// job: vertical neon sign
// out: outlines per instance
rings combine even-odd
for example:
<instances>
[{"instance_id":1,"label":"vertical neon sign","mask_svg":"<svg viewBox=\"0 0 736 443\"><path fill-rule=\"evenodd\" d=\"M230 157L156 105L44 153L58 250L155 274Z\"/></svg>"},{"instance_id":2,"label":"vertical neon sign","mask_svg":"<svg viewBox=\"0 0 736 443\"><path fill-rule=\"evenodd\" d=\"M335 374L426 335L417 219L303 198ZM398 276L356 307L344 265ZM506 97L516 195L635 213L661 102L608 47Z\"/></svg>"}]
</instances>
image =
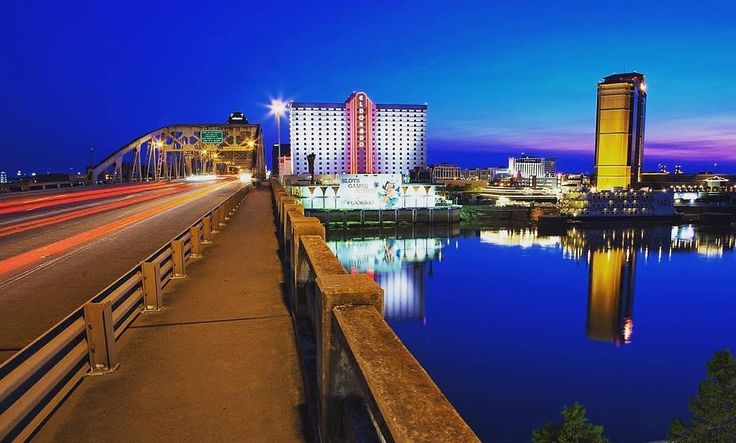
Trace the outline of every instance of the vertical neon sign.
<instances>
[{"instance_id":1,"label":"vertical neon sign","mask_svg":"<svg viewBox=\"0 0 736 443\"><path fill-rule=\"evenodd\" d=\"M373 110L373 103L364 92L358 92L349 98L347 104L349 125L350 129L349 142L350 168L348 172L352 174L361 173L366 173L370 174L374 173L372 142Z\"/></svg>"}]
</instances>

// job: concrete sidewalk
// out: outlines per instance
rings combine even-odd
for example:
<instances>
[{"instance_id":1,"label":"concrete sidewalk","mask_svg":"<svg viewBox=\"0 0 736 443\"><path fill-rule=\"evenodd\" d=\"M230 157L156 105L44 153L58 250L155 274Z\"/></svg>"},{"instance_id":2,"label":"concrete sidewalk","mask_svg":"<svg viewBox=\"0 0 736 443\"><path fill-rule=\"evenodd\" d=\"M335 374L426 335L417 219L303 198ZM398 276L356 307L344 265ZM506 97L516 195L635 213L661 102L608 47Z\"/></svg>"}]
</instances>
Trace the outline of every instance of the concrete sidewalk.
<instances>
[{"instance_id":1,"label":"concrete sidewalk","mask_svg":"<svg viewBox=\"0 0 736 443\"><path fill-rule=\"evenodd\" d=\"M171 282L164 291L164 311L142 314L118 342L120 367L114 374L96 377L87 377L36 435L33 441L106 441L110 442L173 441L304 441L306 425L304 391L292 323L283 295L284 278L279 257L269 190L263 188L251 192L226 227L204 251L204 258L187 265L187 278Z\"/></svg>"}]
</instances>

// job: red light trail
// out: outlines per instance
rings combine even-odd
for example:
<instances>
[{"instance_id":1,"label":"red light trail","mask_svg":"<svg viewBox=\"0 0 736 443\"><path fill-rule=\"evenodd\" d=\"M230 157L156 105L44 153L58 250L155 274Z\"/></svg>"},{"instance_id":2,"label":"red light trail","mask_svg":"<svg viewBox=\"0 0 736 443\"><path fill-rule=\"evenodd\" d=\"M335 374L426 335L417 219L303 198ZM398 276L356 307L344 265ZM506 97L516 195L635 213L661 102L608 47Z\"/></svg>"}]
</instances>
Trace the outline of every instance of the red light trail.
<instances>
[{"instance_id":1,"label":"red light trail","mask_svg":"<svg viewBox=\"0 0 736 443\"><path fill-rule=\"evenodd\" d=\"M154 183L125 186L104 189L56 194L42 197L13 199L6 201L0 201L0 214L8 214L23 211L28 211L65 204L105 198L115 196L143 192L150 190L174 186L174 184L161 182Z\"/></svg>"},{"instance_id":2,"label":"red light trail","mask_svg":"<svg viewBox=\"0 0 736 443\"><path fill-rule=\"evenodd\" d=\"M149 193L144 195L88 208L76 210L62 214L42 218L12 225L4 228L0 228L0 237L17 233L23 232L28 230L72 220L78 218L128 206L166 196L181 191L189 186L185 184L178 184L171 189Z\"/></svg>"},{"instance_id":3,"label":"red light trail","mask_svg":"<svg viewBox=\"0 0 736 443\"><path fill-rule=\"evenodd\" d=\"M196 199L230 184L231 180L208 185L203 189L142 211L135 214L107 224L96 227L69 237L0 261L0 276L28 266L38 261L58 255L66 251L135 223L145 220L177 206ZM192 186L189 184L178 184L174 189L167 191L144 196L138 199L134 203L158 198L178 192L183 188ZM73 218L75 218L90 214L86 213ZM133 204L126 200L126 205ZM58 219L55 223L62 221Z\"/></svg>"}]
</instances>

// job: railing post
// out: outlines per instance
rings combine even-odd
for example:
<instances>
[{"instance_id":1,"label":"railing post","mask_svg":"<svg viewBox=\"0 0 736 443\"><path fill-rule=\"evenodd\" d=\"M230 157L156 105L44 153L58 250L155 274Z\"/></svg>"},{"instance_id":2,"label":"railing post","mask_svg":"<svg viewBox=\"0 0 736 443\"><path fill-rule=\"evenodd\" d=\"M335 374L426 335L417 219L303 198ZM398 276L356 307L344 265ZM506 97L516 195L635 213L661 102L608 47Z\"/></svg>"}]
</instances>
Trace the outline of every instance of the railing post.
<instances>
[{"instance_id":1,"label":"railing post","mask_svg":"<svg viewBox=\"0 0 736 443\"><path fill-rule=\"evenodd\" d=\"M212 237L212 215L208 215L203 218L203 239L202 244L210 244Z\"/></svg>"},{"instance_id":2,"label":"railing post","mask_svg":"<svg viewBox=\"0 0 736 443\"><path fill-rule=\"evenodd\" d=\"M191 258L200 258L202 255L202 244L200 234L201 236L201 231L198 226L194 226L190 228L191 248Z\"/></svg>"},{"instance_id":3,"label":"railing post","mask_svg":"<svg viewBox=\"0 0 736 443\"><path fill-rule=\"evenodd\" d=\"M315 310L317 373L319 430L323 441L333 441L343 433L340 428L341 418L341 410L333 388L340 383L336 361L338 352L333 326L334 318L333 310L336 306L349 305L366 305L374 307L379 314L383 312L383 289L366 274L358 275L335 275L317 276L316 281L317 293Z\"/></svg>"},{"instance_id":4,"label":"railing post","mask_svg":"<svg viewBox=\"0 0 736 443\"><path fill-rule=\"evenodd\" d=\"M183 278L186 276L185 269L186 265L184 249L184 240L171 240L172 255L173 269L173 274L172 278Z\"/></svg>"},{"instance_id":5,"label":"railing post","mask_svg":"<svg viewBox=\"0 0 736 443\"><path fill-rule=\"evenodd\" d=\"M225 214L224 205L220 205L217 209L218 215L218 222L220 226L224 226L226 223L226 219Z\"/></svg>"},{"instance_id":6,"label":"railing post","mask_svg":"<svg viewBox=\"0 0 736 443\"><path fill-rule=\"evenodd\" d=\"M293 212L294 219L289 223L288 240L288 247L285 251L288 255L284 257L289 270L294 273L296 264L299 258L299 247L300 249L299 238L302 235L319 235L325 240L326 232L324 227L316 217L305 217L297 212Z\"/></svg>"},{"instance_id":7,"label":"railing post","mask_svg":"<svg viewBox=\"0 0 736 443\"><path fill-rule=\"evenodd\" d=\"M211 225L212 229L211 232L214 233L219 233L220 231L220 227L219 212L217 208L216 208L211 211Z\"/></svg>"},{"instance_id":8,"label":"railing post","mask_svg":"<svg viewBox=\"0 0 736 443\"><path fill-rule=\"evenodd\" d=\"M144 311L159 311L163 309L160 265L158 262L142 262L141 267L143 278L144 302Z\"/></svg>"},{"instance_id":9,"label":"railing post","mask_svg":"<svg viewBox=\"0 0 736 443\"><path fill-rule=\"evenodd\" d=\"M114 328L112 317L111 303L109 301L102 303L88 303L84 305L84 315L86 326L86 334L89 353L90 370L89 375L100 375L114 372L119 366L115 344Z\"/></svg>"},{"instance_id":10,"label":"railing post","mask_svg":"<svg viewBox=\"0 0 736 443\"><path fill-rule=\"evenodd\" d=\"M290 234L291 228L290 224L291 220L290 217L290 213L293 213L293 217L297 217L304 215L304 209L300 204L296 203L290 203L284 205L284 215L281 224L282 232L281 234L284 242L288 242L290 239Z\"/></svg>"}]
</instances>

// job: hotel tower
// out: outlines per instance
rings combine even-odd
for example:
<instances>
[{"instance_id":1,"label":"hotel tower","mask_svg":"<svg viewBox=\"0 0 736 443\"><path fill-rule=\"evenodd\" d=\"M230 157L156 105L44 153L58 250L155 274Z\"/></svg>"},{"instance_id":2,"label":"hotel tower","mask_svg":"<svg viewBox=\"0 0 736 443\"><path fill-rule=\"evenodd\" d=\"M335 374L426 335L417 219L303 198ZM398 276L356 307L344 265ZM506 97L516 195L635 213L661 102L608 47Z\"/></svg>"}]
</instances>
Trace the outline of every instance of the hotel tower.
<instances>
[{"instance_id":1,"label":"hotel tower","mask_svg":"<svg viewBox=\"0 0 736 443\"><path fill-rule=\"evenodd\" d=\"M616 74L605 77L598 85L597 114L595 152L595 184L598 190L610 190L614 188L628 188L641 180L641 172L645 124L646 86L643 73L634 73Z\"/></svg>"},{"instance_id":2,"label":"hotel tower","mask_svg":"<svg viewBox=\"0 0 736 443\"><path fill-rule=\"evenodd\" d=\"M312 103L292 102L289 107L290 138L293 174L308 174L307 155L315 153L314 174L365 174L398 173L405 174L417 167L426 167L426 122L427 106L414 104L376 104L363 92L354 92L342 103Z\"/></svg>"}]
</instances>

